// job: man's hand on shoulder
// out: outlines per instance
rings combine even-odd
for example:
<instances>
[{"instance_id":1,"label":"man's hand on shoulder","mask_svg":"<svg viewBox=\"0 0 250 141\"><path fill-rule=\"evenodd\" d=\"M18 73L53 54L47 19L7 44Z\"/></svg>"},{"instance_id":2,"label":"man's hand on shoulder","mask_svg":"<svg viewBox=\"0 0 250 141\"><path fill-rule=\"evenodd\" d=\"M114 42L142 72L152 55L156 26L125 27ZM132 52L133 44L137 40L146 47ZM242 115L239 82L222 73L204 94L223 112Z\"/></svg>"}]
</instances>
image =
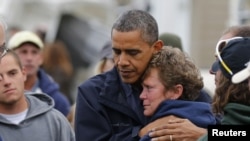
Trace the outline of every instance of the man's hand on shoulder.
<instances>
[{"instance_id":1,"label":"man's hand on shoulder","mask_svg":"<svg viewBox=\"0 0 250 141\"><path fill-rule=\"evenodd\" d=\"M204 135L207 131L206 129L202 128L199 127L195 125L187 119L184 119L173 116L166 116L148 124L148 125L141 129L140 134L139 134L141 137L146 134L150 131L149 135L152 139L154 141L172 141L170 140L179 141L196 141L200 136Z\"/></svg>"}]
</instances>

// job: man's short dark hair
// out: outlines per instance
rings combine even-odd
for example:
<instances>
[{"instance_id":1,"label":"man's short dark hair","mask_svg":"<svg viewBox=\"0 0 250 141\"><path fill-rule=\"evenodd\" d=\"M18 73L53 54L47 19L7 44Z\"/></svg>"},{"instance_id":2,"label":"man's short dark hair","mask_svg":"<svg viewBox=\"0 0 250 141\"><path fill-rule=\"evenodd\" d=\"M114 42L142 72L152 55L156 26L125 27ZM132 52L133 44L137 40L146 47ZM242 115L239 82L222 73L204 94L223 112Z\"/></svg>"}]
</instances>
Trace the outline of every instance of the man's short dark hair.
<instances>
[{"instance_id":1,"label":"man's short dark hair","mask_svg":"<svg viewBox=\"0 0 250 141\"><path fill-rule=\"evenodd\" d=\"M114 29L120 32L126 32L138 30L141 32L141 36L144 41L151 45L158 40L159 33L158 32L158 26L156 21L153 16L148 13L148 12L140 10L129 10L131 11L127 11L121 14L115 22L112 27L112 32Z\"/></svg>"}]
</instances>

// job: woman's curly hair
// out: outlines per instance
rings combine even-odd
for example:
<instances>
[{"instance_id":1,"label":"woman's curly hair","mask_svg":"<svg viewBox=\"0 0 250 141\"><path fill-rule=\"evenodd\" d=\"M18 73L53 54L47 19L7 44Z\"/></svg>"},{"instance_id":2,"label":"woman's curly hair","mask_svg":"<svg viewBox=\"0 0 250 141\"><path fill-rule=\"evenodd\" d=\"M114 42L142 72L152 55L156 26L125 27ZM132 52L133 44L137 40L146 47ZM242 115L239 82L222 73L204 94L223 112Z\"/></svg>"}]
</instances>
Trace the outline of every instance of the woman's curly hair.
<instances>
[{"instance_id":1,"label":"woman's curly hair","mask_svg":"<svg viewBox=\"0 0 250 141\"><path fill-rule=\"evenodd\" d=\"M180 49L169 46L164 46L162 50L155 54L154 54L152 59L148 66L148 67L145 73L144 77L148 74L151 68L157 68L159 71L159 76L160 80L163 84L165 86L166 90L174 89L174 85L181 84L183 87L183 93L179 98L179 99L184 100L193 100L197 98L201 89L203 88L203 79L198 68L187 54L180 50Z\"/></svg>"},{"instance_id":2,"label":"woman's curly hair","mask_svg":"<svg viewBox=\"0 0 250 141\"><path fill-rule=\"evenodd\" d=\"M223 114L223 110L227 103L238 103L250 106L250 93L247 80L238 84L233 84L230 79L226 78L221 72L221 74L218 80L218 85L216 88L215 93L212 104L213 112L217 114Z\"/></svg>"}]
</instances>

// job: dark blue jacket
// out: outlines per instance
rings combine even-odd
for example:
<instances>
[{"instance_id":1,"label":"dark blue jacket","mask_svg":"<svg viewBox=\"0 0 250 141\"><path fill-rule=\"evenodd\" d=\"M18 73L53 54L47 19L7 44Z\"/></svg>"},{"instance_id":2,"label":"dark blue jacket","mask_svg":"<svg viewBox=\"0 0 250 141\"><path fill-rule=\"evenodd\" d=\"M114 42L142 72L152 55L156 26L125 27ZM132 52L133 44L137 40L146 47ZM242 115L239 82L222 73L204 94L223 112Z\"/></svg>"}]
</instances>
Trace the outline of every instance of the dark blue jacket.
<instances>
[{"instance_id":1,"label":"dark blue jacket","mask_svg":"<svg viewBox=\"0 0 250 141\"><path fill-rule=\"evenodd\" d=\"M188 101L176 100L167 100L163 102L162 102L157 109L154 115L152 116L150 121L153 121L157 119L165 116L174 115L181 118L185 118L188 119L197 126L204 128L207 128L208 125L215 125L216 123L216 119L211 110L211 106L209 103L199 102ZM147 135L146 135L139 141L149 141L152 139Z\"/></svg>"},{"instance_id":2,"label":"dark blue jacket","mask_svg":"<svg viewBox=\"0 0 250 141\"><path fill-rule=\"evenodd\" d=\"M195 101L203 102L212 103L212 99L208 92L204 89L203 88L200 92L200 94L196 99Z\"/></svg>"},{"instance_id":3,"label":"dark blue jacket","mask_svg":"<svg viewBox=\"0 0 250 141\"><path fill-rule=\"evenodd\" d=\"M76 103L75 127L76 141L84 141L82 140L91 141L138 141L139 139L137 135L141 127L145 126L147 122L146 118L143 114L143 109L141 104L142 111L138 111L140 114L135 113L131 106L127 101L127 95L135 93L129 84L125 84L121 81L118 73L115 68L103 74L98 75L91 78L86 81L78 87L78 93ZM138 95L142 92L138 92L135 94ZM137 103L140 103L139 99Z\"/></svg>"},{"instance_id":4,"label":"dark blue jacket","mask_svg":"<svg viewBox=\"0 0 250 141\"><path fill-rule=\"evenodd\" d=\"M115 68L110 71L106 73L95 76L91 78L82 84L78 89L78 93L76 105L75 126L76 141L84 141L82 140L91 141L138 141L137 133L144 124L145 126L145 118L143 114L140 114L140 116L134 112L130 106L127 101L126 93L133 93L130 85L125 84L121 82L119 75Z\"/></svg>"},{"instance_id":5,"label":"dark blue jacket","mask_svg":"<svg viewBox=\"0 0 250 141\"><path fill-rule=\"evenodd\" d=\"M62 113L66 116L69 114L70 109L70 105L69 101L66 97L66 96L61 93L59 89L59 85L47 74L46 73L43 69L39 69L38 73L39 83L39 87L42 91L42 92L47 94L52 97L55 103L55 109L59 110Z\"/></svg>"}]
</instances>

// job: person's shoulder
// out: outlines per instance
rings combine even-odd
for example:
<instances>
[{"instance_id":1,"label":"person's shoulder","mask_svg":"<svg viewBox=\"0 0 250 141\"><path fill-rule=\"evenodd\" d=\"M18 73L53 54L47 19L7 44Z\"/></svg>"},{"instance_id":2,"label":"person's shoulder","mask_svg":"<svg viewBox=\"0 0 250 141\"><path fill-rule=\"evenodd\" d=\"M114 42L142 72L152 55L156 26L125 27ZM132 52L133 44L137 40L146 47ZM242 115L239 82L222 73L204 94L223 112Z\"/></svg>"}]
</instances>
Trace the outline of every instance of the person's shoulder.
<instances>
[{"instance_id":1,"label":"person's shoulder","mask_svg":"<svg viewBox=\"0 0 250 141\"><path fill-rule=\"evenodd\" d=\"M68 120L61 112L54 108L51 109L44 114L43 114L45 118L46 116L48 120L49 119L52 124L54 123L58 123L62 125L68 125L70 128L71 126Z\"/></svg>"},{"instance_id":2,"label":"person's shoulder","mask_svg":"<svg viewBox=\"0 0 250 141\"><path fill-rule=\"evenodd\" d=\"M203 102L210 103L212 102L212 98L209 94L205 89L202 89L200 92L199 96L197 97L195 101Z\"/></svg>"},{"instance_id":3,"label":"person's shoulder","mask_svg":"<svg viewBox=\"0 0 250 141\"><path fill-rule=\"evenodd\" d=\"M50 85L50 86L53 85L59 85L53 78L53 77L48 74L44 69L40 68L37 73L37 75L39 79L39 83L43 83L41 85L47 86Z\"/></svg>"},{"instance_id":4,"label":"person's shoulder","mask_svg":"<svg viewBox=\"0 0 250 141\"><path fill-rule=\"evenodd\" d=\"M116 70L114 69L111 70L104 73L98 74L91 77L80 84L80 87L88 87L95 86L95 87L99 86L103 86L105 82L106 83L113 82L117 82L118 79L119 81L119 76Z\"/></svg>"},{"instance_id":5,"label":"person's shoulder","mask_svg":"<svg viewBox=\"0 0 250 141\"><path fill-rule=\"evenodd\" d=\"M62 120L67 120L67 118L59 111L58 110L53 108L54 109L50 109L52 110L47 114L49 114L54 117Z\"/></svg>"},{"instance_id":6,"label":"person's shoulder","mask_svg":"<svg viewBox=\"0 0 250 141\"><path fill-rule=\"evenodd\" d=\"M88 87L94 85L98 85L103 84L100 82L103 82L105 78L105 75L103 74L99 74L97 75L91 76L91 77L85 80L81 83L79 87L83 87L87 86Z\"/></svg>"},{"instance_id":7,"label":"person's shoulder","mask_svg":"<svg viewBox=\"0 0 250 141\"><path fill-rule=\"evenodd\" d=\"M96 99L93 97L98 97L102 91L106 91L113 92L115 88L120 88L122 84L121 84L122 82L120 80L119 75L117 75L117 72L113 71L109 71L107 72L93 76L85 81L81 84L78 87L78 94L88 99Z\"/></svg>"}]
</instances>

